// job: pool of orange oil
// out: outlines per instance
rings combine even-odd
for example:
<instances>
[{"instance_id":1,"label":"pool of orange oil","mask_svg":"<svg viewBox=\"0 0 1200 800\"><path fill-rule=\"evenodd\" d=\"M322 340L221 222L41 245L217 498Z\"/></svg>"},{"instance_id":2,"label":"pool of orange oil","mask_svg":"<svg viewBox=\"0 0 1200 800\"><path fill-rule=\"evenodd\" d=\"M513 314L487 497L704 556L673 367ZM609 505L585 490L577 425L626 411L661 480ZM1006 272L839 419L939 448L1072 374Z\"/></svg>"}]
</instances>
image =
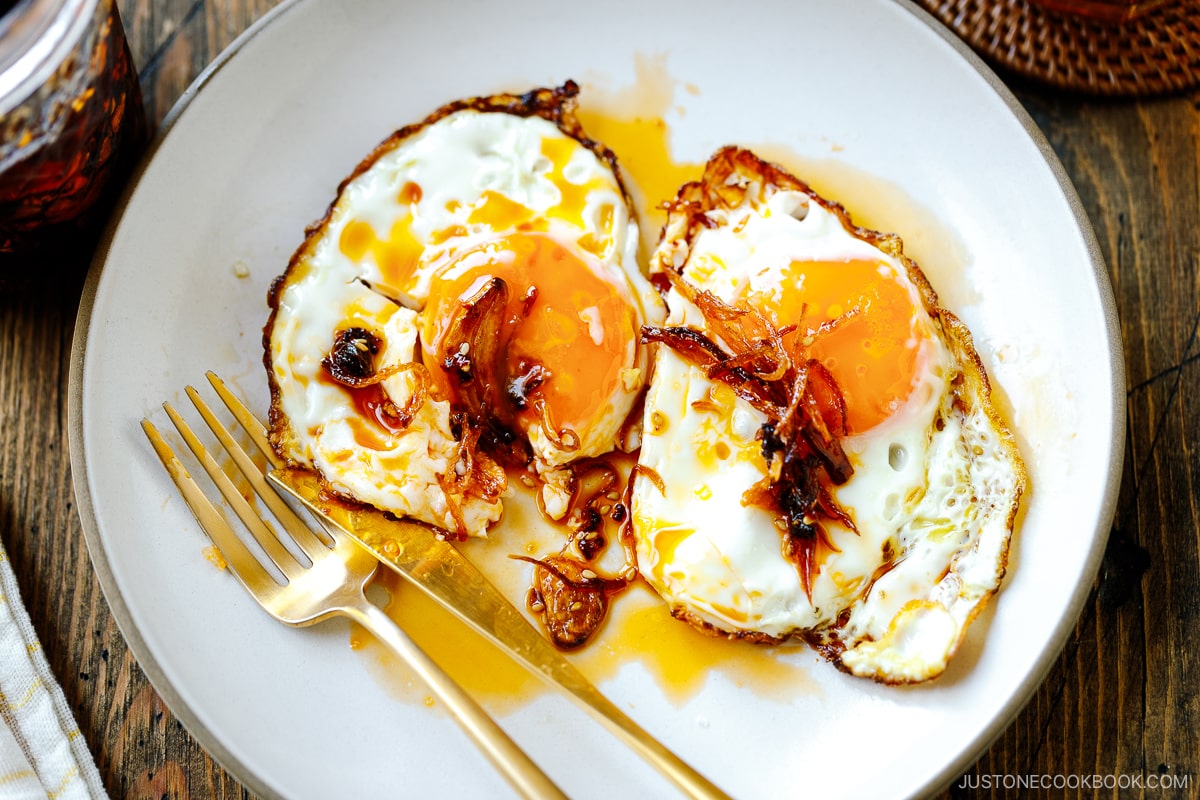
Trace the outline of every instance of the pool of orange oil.
<instances>
[{"instance_id":1,"label":"pool of orange oil","mask_svg":"<svg viewBox=\"0 0 1200 800\"><path fill-rule=\"evenodd\" d=\"M640 581L615 597L610 615L595 640L567 656L589 679L601 686L623 669L639 664L666 698L679 706L698 693L715 674L753 695L784 701L817 691L810 672L818 659L810 650L798 645L772 647L727 640L702 633L671 617L662 601ZM434 660L493 713L510 713L552 689L390 570L382 572L377 582L388 594L384 609ZM514 486L505 497L505 516L488 541L473 540L459 544L462 550L540 630L540 625L524 605L533 566L515 559L510 555L544 556L558 551L564 542L562 529L543 520L530 490ZM353 627L350 644L361 652L374 679L397 699L413 704L433 704L428 692L413 673L360 628Z\"/></svg>"},{"instance_id":2,"label":"pool of orange oil","mask_svg":"<svg viewBox=\"0 0 1200 800\"><path fill-rule=\"evenodd\" d=\"M680 82L670 75L666 54L651 56L638 54L635 58L635 80L632 86L615 89L604 87L599 80L583 79L577 117L587 135L609 147L617 156L619 169L636 208L641 230L643 256L647 258L656 244L667 216L662 206L674 198L680 186L687 182L699 179L703 171L703 164L677 160L672 152L669 116L678 116L683 109L675 101ZM688 84L687 91L693 94L700 90Z\"/></svg>"}]
</instances>

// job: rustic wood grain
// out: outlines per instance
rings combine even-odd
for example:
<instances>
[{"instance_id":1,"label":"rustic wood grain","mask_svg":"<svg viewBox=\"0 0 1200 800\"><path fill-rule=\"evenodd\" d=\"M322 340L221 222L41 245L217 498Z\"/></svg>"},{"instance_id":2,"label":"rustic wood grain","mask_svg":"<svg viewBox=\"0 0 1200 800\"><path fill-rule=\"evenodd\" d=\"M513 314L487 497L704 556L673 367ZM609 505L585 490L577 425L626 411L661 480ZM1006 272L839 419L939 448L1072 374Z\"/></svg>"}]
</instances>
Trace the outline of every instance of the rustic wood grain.
<instances>
[{"instance_id":1,"label":"rustic wood grain","mask_svg":"<svg viewBox=\"0 0 1200 800\"><path fill-rule=\"evenodd\" d=\"M1119 506L1102 573L1061 656L1026 708L971 770L968 775L1189 775L1191 786L1178 792L1122 791L1121 797L1200 797L1200 441L1200 251L1200 94L1137 102L1111 102L1072 97L1014 80L1013 87L1060 156L1093 222L1114 284L1127 362L1129 431ZM0 534L45 650L113 798L243 798L249 796L185 731L139 670L108 610L88 560L70 484L66 405L68 362L79 292L79 280L0 293ZM199 72L248 25L275 4L272 0L120 0L119 4L142 81L149 119L158 122ZM951 786L943 798L1041 796L1038 792L998 789L964 790ZM1113 796L1114 791L1052 792L1069 797Z\"/></svg>"}]
</instances>

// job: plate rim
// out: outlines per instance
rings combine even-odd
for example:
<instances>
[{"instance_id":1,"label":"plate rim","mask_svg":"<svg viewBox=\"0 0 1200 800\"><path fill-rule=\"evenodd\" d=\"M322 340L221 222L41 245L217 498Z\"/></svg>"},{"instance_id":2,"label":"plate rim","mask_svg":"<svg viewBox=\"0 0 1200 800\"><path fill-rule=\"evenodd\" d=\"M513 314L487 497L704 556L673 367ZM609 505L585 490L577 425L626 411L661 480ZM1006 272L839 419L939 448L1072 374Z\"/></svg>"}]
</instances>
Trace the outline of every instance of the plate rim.
<instances>
[{"instance_id":1,"label":"plate rim","mask_svg":"<svg viewBox=\"0 0 1200 800\"><path fill-rule=\"evenodd\" d=\"M901 0L900 5L942 38L979 74L1007 107L1036 148L1053 175L1077 225L1087 251L1105 323L1111 373L1111 391L1108 471L1096 530L1078 582L1067 605L1068 612L1061 616L1033 667L992 721L963 752L959 759L952 761L922 788L922 793L937 793L945 790L995 743L1034 696L1059 658L1091 592L1101 565L1115 516L1123 471L1127 422L1124 399L1126 391L1125 362L1119 315L1107 265L1089 216L1068 173L1041 129L1012 91L974 50L934 16L912 0Z\"/></svg>"},{"instance_id":2,"label":"plate rim","mask_svg":"<svg viewBox=\"0 0 1200 800\"><path fill-rule=\"evenodd\" d=\"M162 145L198 95L220 71L252 41L287 14L312 0L283 0L244 30L195 78L164 117L112 209L95 250L81 294L69 358L67 431L74 499L92 566L114 621L148 681L199 745L240 784L266 799L283 796L227 747L174 688L133 622L131 611L115 579L100 535L83 446L83 389L86 354L96 297L113 240L137 187ZM1070 211L1087 252L1106 328L1111 384L1109 459L1098 523L1078 584L1034 665L990 723L964 749L939 772L928 777L914 797L941 792L986 752L1030 701L1061 654L1091 592L1100 567L1115 516L1123 470L1126 437L1125 364L1119 317L1108 269L1090 218L1064 166L1031 115L992 69L969 46L913 0L902 0L897 4L950 46L984 81L1009 110L1049 168Z\"/></svg>"}]
</instances>

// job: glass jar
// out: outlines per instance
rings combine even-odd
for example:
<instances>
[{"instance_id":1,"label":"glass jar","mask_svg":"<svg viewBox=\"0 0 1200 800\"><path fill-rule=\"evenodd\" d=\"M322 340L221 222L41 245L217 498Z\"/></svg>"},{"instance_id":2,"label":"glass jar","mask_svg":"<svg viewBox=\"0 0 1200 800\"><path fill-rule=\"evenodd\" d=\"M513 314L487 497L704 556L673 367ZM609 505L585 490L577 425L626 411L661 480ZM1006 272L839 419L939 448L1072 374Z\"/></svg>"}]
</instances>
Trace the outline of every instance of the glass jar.
<instances>
[{"instance_id":1,"label":"glass jar","mask_svg":"<svg viewBox=\"0 0 1200 800\"><path fill-rule=\"evenodd\" d=\"M146 142L147 128L140 88L115 0L19 0L0 17L0 282L4 284L15 266L27 267L41 253L87 246Z\"/></svg>"}]
</instances>

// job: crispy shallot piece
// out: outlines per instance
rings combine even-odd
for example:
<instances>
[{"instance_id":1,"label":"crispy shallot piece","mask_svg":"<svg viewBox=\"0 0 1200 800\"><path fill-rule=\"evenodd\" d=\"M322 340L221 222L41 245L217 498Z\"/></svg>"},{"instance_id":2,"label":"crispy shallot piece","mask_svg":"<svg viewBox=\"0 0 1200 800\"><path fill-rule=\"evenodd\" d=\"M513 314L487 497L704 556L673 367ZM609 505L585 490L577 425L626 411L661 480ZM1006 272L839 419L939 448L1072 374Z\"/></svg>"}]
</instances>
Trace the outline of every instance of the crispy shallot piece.
<instances>
[{"instance_id":1,"label":"crispy shallot piece","mask_svg":"<svg viewBox=\"0 0 1200 800\"><path fill-rule=\"evenodd\" d=\"M464 494L475 496L490 500L499 497L507 487L507 478L503 467L478 444L482 434L480 427L469 425L462 414L453 414L451 421L452 431L458 436L459 448L458 457L454 465L454 483L462 489Z\"/></svg>"},{"instance_id":2,"label":"crispy shallot piece","mask_svg":"<svg viewBox=\"0 0 1200 800\"><path fill-rule=\"evenodd\" d=\"M473 295L461 302L436 355L437 361L451 378L454 409L463 413L468 425L483 432L478 442L502 462L515 466L526 466L532 458L528 442L519 434L516 421L518 413L532 408L548 438L558 449L571 452L579 449L581 442L574 430L556 425L539 389L553 376L543 365L524 357L513 366L514 374L507 374L510 368L505 359L506 333L531 311L537 292L532 286L522 300L518 316L507 319L509 290L504 280L494 276Z\"/></svg>"},{"instance_id":3,"label":"crispy shallot piece","mask_svg":"<svg viewBox=\"0 0 1200 800\"><path fill-rule=\"evenodd\" d=\"M575 431L565 427L561 428L556 425L548 406L543 399L539 398L532 404L544 432L556 448L565 452L574 452L579 450L581 443L579 436Z\"/></svg>"},{"instance_id":4,"label":"crispy shallot piece","mask_svg":"<svg viewBox=\"0 0 1200 800\"><path fill-rule=\"evenodd\" d=\"M767 383L782 380L792 363L782 341L785 331L778 330L759 310L728 305L711 292L698 290L681 277L673 275L672 281L678 291L699 308L710 331L729 348L732 354L720 367L722 373L742 368ZM709 378L720 378L721 374L710 374Z\"/></svg>"},{"instance_id":5,"label":"crispy shallot piece","mask_svg":"<svg viewBox=\"0 0 1200 800\"><path fill-rule=\"evenodd\" d=\"M479 445L481 431L479 427L470 425L460 411L451 414L451 428L458 441L457 456L450 471L437 477L443 491L449 512L454 520L456 529L451 532L457 540L466 540L468 532L458 497L474 496L489 501L495 501L507 489L508 481L504 468Z\"/></svg>"},{"instance_id":6,"label":"crispy shallot piece","mask_svg":"<svg viewBox=\"0 0 1200 800\"><path fill-rule=\"evenodd\" d=\"M378 372L373 380L358 387L348 389L364 410L369 411L378 424L393 434L398 434L406 430L427 399L430 379L427 369L419 363L403 363L394 365ZM379 382L386 378L401 374L411 374L414 384L413 390L402 407L397 405Z\"/></svg>"},{"instance_id":7,"label":"crispy shallot piece","mask_svg":"<svg viewBox=\"0 0 1200 800\"><path fill-rule=\"evenodd\" d=\"M791 352L783 338L795 328L778 329L758 310L728 305L710 292L698 290L680 276L671 273L670 283L701 311L706 331L685 327L642 327L642 341L660 342L676 351L684 360L705 371L710 380L721 381L768 418L758 433L769 474L743 494L743 503L778 512L783 533L782 551L796 566L804 590L810 599L819 547L837 551L821 521L834 519L856 532L852 518L834 500L828 487L845 483L854 471L840 443L847 433L844 397L830 373L819 361L807 357L803 337L793 336Z\"/></svg>"},{"instance_id":8,"label":"crispy shallot piece","mask_svg":"<svg viewBox=\"0 0 1200 800\"><path fill-rule=\"evenodd\" d=\"M605 519L611 519L619 525L624 519L627 512L621 504L621 475L619 469L607 458L593 458L576 462L570 466L571 478L571 495L566 516L572 535L571 542L586 562L595 559L607 545L605 530Z\"/></svg>"},{"instance_id":9,"label":"crispy shallot piece","mask_svg":"<svg viewBox=\"0 0 1200 800\"><path fill-rule=\"evenodd\" d=\"M375 359L382 347L382 341L379 336L361 327L350 327L336 331L330 351L321 361L321 366L327 375L338 383L350 387L356 388L378 382L381 378L377 377Z\"/></svg>"},{"instance_id":10,"label":"crispy shallot piece","mask_svg":"<svg viewBox=\"0 0 1200 800\"><path fill-rule=\"evenodd\" d=\"M350 327L336 331L330 351L321 361L322 370L327 377L350 393L360 408L389 433L398 434L406 430L427 399L430 380L427 369L419 363L396 363L378 370L375 361L384 346L380 336L360 327ZM414 384L412 392L403 406L398 406L380 384L388 378L410 372Z\"/></svg>"},{"instance_id":11,"label":"crispy shallot piece","mask_svg":"<svg viewBox=\"0 0 1200 800\"><path fill-rule=\"evenodd\" d=\"M469 298L463 301L452 319L437 355L438 363L452 379L452 403L451 430L458 442L458 452L452 470L441 479L460 537L466 534L460 511L451 497L452 489L463 495L495 500L507 487L507 478L503 466L490 454L499 450L499 445L515 447L519 441L503 423L498 414L504 406L496 374L500 357L500 337L509 290L503 280L494 277Z\"/></svg>"},{"instance_id":12,"label":"crispy shallot piece","mask_svg":"<svg viewBox=\"0 0 1200 800\"><path fill-rule=\"evenodd\" d=\"M593 636L605 619L612 595L626 587L628 581L618 578L607 578L599 575L584 563L565 555L552 555L539 560L524 556L511 556L535 565L533 581L527 600L529 609L539 615L553 643L562 650L572 650L582 646Z\"/></svg>"},{"instance_id":13,"label":"crispy shallot piece","mask_svg":"<svg viewBox=\"0 0 1200 800\"><path fill-rule=\"evenodd\" d=\"M473 295L462 302L450 322L437 353L437 361L451 378L454 394L454 404L476 422L494 418L501 406L496 372L499 366L502 327L509 294L507 284L501 278L491 278Z\"/></svg>"}]
</instances>

